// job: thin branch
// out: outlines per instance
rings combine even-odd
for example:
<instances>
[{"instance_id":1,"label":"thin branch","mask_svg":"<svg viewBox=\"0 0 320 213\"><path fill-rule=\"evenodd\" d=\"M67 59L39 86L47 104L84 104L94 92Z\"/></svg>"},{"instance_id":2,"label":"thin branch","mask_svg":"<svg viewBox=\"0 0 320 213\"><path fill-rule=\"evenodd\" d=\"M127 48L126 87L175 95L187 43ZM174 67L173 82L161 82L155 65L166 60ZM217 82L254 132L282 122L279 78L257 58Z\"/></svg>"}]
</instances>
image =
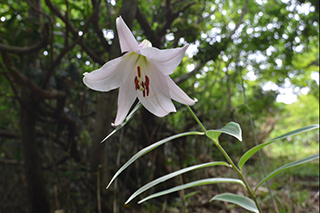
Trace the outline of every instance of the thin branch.
<instances>
[{"instance_id":1,"label":"thin branch","mask_svg":"<svg viewBox=\"0 0 320 213\"><path fill-rule=\"evenodd\" d=\"M110 46L105 38L99 23L99 9L101 4L101 0L95 1L97 0L92 0L93 9L93 13L92 22L94 29L97 34L98 37L100 41L102 46L103 46L106 51L108 51L110 50Z\"/></svg>"},{"instance_id":2,"label":"thin branch","mask_svg":"<svg viewBox=\"0 0 320 213\"><path fill-rule=\"evenodd\" d=\"M243 19L248 10L248 0L246 0L243 8L242 11L241 15L234 29L230 34L228 38L231 39L232 35L235 34L235 33L243 21Z\"/></svg>"},{"instance_id":3,"label":"thin branch","mask_svg":"<svg viewBox=\"0 0 320 213\"><path fill-rule=\"evenodd\" d=\"M198 64L197 65L193 70L180 77L179 77L174 80L176 84L179 84L185 81L192 76L193 76L198 73L201 69L207 62L206 60L206 62L202 62Z\"/></svg>"},{"instance_id":4,"label":"thin branch","mask_svg":"<svg viewBox=\"0 0 320 213\"><path fill-rule=\"evenodd\" d=\"M0 51L9 52L7 53L24 54L28 54L32 52L36 51L45 47L46 47L47 42L44 40L33 45L25 47L12 46L1 43L0 44Z\"/></svg>"},{"instance_id":5,"label":"thin branch","mask_svg":"<svg viewBox=\"0 0 320 213\"><path fill-rule=\"evenodd\" d=\"M180 13L182 13L188 9L190 7L196 3L194 2L192 2L190 3L180 10L174 13L172 13L170 8L169 6L169 10L166 15L166 22L160 31L158 32L160 36L164 36L166 34L167 28L168 30L171 26L174 20L178 17Z\"/></svg>"},{"instance_id":6,"label":"thin branch","mask_svg":"<svg viewBox=\"0 0 320 213\"><path fill-rule=\"evenodd\" d=\"M31 90L38 98L43 99L59 99L67 97L65 96L67 95L63 92L59 91L52 91L44 90L38 86L32 81L27 77L19 72L14 66L11 60L11 59L7 53L2 51L2 57L7 69L9 70L11 75L12 75L14 82L20 85L20 86L24 86Z\"/></svg>"},{"instance_id":7,"label":"thin branch","mask_svg":"<svg viewBox=\"0 0 320 213\"><path fill-rule=\"evenodd\" d=\"M58 9L52 4L50 0L45 0L46 3L50 10L57 16L66 24L68 24L70 31L73 36L74 41L75 40L79 37L78 32L78 30L74 28L72 24L69 22L67 22L66 18L62 15ZM86 45L82 39L79 43L79 44L82 48L92 59L92 60L101 65L105 63L105 62L106 61L101 58ZM87 21L89 24L94 14L92 14L90 18Z\"/></svg>"},{"instance_id":8,"label":"thin branch","mask_svg":"<svg viewBox=\"0 0 320 213\"><path fill-rule=\"evenodd\" d=\"M17 134L13 132L5 130L0 130L0 137L12 139L17 139L19 138L19 134Z\"/></svg>"},{"instance_id":9,"label":"thin branch","mask_svg":"<svg viewBox=\"0 0 320 213\"><path fill-rule=\"evenodd\" d=\"M147 38L148 40L152 41L156 40L157 36L155 32L151 29L150 25L145 17L141 12L139 8L140 7L137 7L136 16L136 18L137 20L144 32L144 34Z\"/></svg>"}]
</instances>

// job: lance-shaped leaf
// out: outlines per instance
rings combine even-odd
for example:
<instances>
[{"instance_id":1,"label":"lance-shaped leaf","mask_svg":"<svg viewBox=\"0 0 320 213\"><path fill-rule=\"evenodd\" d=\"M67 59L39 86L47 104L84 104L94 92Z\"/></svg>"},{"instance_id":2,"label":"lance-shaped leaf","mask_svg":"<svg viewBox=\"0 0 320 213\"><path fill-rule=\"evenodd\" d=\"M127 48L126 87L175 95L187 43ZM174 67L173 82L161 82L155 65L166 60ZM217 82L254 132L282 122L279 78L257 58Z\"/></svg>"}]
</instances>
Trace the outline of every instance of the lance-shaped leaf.
<instances>
[{"instance_id":1,"label":"lance-shaped leaf","mask_svg":"<svg viewBox=\"0 0 320 213\"><path fill-rule=\"evenodd\" d=\"M213 197L210 201L216 200L228 202L241 206L243 208L248 210L252 212L258 213L259 211L254 201L249 198L242 196L229 193L222 193L224 194L220 194Z\"/></svg>"},{"instance_id":2,"label":"lance-shaped leaf","mask_svg":"<svg viewBox=\"0 0 320 213\"><path fill-rule=\"evenodd\" d=\"M109 187L111 184L120 173L124 170L136 160L140 157L151 151L161 145L167 142L177 138L189 135L201 135L205 134L202 132L198 132L194 131L192 132L188 132L182 133L175 135L169 137L161 140L155 143L154 143L147 147L141 150L128 160L115 174L106 188L110 188Z\"/></svg>"},{"instance_id":3,"label":"lance-shaped leaf","mask_svg":"<svg viewBox=\"0 0 320 213\"><path fill-rule=\"evenodd\" d=\"M211 184L222 183L236 183L245 186L243 182L242 181L238 179L228 178L207 178L209 179L205 179L192 182L178 186L174 187L170 189L159 192L151 195L145 198L138 202L139 204L153 198L168 194L174 192L179 191L184 189L193 187L198 186Z\"/></svg>"},{"instance_id":4,"label":"lance-shaped leaf","mask_svg":"<svg viewBox=\"0 0 320 213\"><path fill-rule=\"evenodd\" d=\"M115 133L123 127L133 116L142 105L141 102L138 102L136 106L134 108L121 124L116 127L112 132L101 141L102 144L104 142L109 138Z\"/></svg>"},{"instance_id":5,"label":"lance-shaped leaf","mask_svg":"<svg viewBox=\"0 0 320 213\"><path fill-rule=\"evenodd\" d=\"M237 138L238 140L242 141L242 131L240 125L234 122L230 122L223 127L223 128L215 130L208 130L206 134L207 134L207 136L217 142L219 137L221 133L224 133L232 136Z\"/></svg>"},{"instance_id":6,"label":"lance-shaped leaf","mask_svg":"<svg viewBox=\"0 0 320 213\"><path fill-rule=\"evenodd\" d=\"M256 186L255 191L256 192L259 187L268 180L282 171L301 164L314 160L319 158L319 154L316 154L300 160L293 162L289 163L278 168L273 171L269 174Z\"/></svg>"},{"instance_id":7,"label":"lance-shaped leaf","mask_svg":"<svg viewBox=\"0 0 320 213\"><path fill-rule=\"evenodd\" d=\"M156 185L165 181L172 178L187 172L198 169L207 167L221 165L231 167L228 163L221 161L219 162L211 162L197 165L188 167L171 173L156 179L143 186L133 193L126 202L126 204L130 202L133 199L145 191Z\"/></svg>"},{"instance_id":8,"label":"lance-shaped leaf","mask_svg":"<svg viewBox=\"0 0 320 213\"><path fill-rule=\"evenodd\" d=\"M309 131L314 129L319 128L319 125L317 124L313 124L315 125L311 125L304 127L298 129L287 133L277 137L267 142L254 147L247 151L240 159L238 165L240 169L241 170L243 166L252 155L253 155L261 149L266 146L276 141L287 137L290 136L302 133L303 132Z\"/></svg>"}]
</instances>

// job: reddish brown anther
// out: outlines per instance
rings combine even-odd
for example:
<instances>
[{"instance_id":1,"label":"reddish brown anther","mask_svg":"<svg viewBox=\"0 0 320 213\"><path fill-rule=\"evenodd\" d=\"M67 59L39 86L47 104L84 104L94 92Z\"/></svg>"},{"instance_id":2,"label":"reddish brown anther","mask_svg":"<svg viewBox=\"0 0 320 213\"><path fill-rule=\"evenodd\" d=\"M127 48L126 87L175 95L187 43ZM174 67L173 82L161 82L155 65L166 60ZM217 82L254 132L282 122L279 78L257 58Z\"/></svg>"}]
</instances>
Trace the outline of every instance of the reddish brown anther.
<instances>
[{"instance_id":1,"label":"reddish brown anther","mask_svg":"<svg viewBox=\"0 0 320 213\"><path fill-rule=\"evenodd\" d=\"M141 76L141 69L139 65L137 68L138 74L139 79Z\"/></svg>"},{"instance_id":2,"label":"reddish brown anther","mask_svg":"<svg viewBox=\"0 0 320 213\"><path fill-rule=\"evenodd\" d=\"M149 95L149 85L150 81L148 76L146 74L145 79L145 87L147 94L148 97Z\"/></svg>"},{"instance_id":3,"label":"reddish brown anther","mask_svg":"<svg viewBox=\"0 0 320 213\"><path fill-rule=\"evenodd\" d=\"M137 77L137 75L134 80L135 84L135 89L138 90L139 88L139 81Z\"/></svg>"},{"instance_id":4,"label":"reddish brown anther","mask_svg":"<svg viewBox=\"0 0 320 213\"><path fill-rule=\"evenodd\" d=\"M143 96L144 98L146 94L145 93L145 85L143 81L142 80L141 84L143 88L142 93L143 91Z\"/></svg>"}]
</instances>

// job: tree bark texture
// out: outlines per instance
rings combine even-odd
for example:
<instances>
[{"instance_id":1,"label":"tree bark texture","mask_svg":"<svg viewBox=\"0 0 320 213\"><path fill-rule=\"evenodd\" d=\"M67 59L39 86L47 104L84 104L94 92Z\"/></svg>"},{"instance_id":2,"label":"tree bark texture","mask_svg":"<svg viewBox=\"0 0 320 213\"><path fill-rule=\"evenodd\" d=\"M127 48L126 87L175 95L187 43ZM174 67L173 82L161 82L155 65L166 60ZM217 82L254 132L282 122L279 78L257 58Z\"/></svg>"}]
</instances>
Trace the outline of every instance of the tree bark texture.
<instances>
[{"instance_id":1,"label":"tree bark texture","mask_svg":"<svg viewBox=\"0 0 320 213\"><path fill-rule=\"evenodd\" d=\"M46 191L44 182L41 171L41 160L39 155L37 146L36 142L35 127L36 121L35 105L30 94L23 94L28 92L23 90L22 99L22 103L20 110L20 123L19 121L20 129L20 133L24 162L25 176L27 184L28 192L32 207L32 213L49 213L50 211L49 203L47 199Z\"/></svg>"}]
</instances>

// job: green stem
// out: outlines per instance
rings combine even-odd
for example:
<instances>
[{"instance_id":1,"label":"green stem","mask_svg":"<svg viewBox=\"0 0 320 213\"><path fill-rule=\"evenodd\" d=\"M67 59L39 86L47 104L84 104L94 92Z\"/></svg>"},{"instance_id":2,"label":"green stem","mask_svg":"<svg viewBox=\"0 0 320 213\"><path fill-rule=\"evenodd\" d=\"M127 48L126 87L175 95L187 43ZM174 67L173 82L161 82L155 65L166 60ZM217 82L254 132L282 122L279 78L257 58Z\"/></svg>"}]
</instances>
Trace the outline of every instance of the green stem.
<instances>
[{"instance_id":1,"label":"green stem","mask_svg":"<svg viewBox=\"0 0 320 213\"><path fill-rule=\"evenodd\" d=\"M214 141L214 140L210 138L211 141L217 146L220 151L225 157L230 164L231 164L233 169L237 172L241 179L244 183L249 193L253 199L260 213L262 212L260 207L253 192L248 183L244 177L242 173L234 163L230 157L227 153L219 143L218 141Z\"/></svg>"},{"instance_id":2,"label":"green stem","mask_svg":"<svg viewBox=\"0 0 320 213\"><path fill-rule=\"evenodd\" d=\"M207 132L206 128L204 126L195 114L192 110L187 104L186 106L196 121L200 126L204 132L205 134Z\"/></svg>"},{"instance_id":3,"label":"green stem","mask_svg":"<svg viewBox=\"0 0 320 213\"><path fill-rule=\"evenodd\" d=\"M248 183L244 177L242 173L239 169L234 163L230 157L227 153L219 143L219 142L214 140L211 138L209 138L218 148L223 155L224 155L227 160L232 166L232 167L238 174L245 185L249 193L253 199L260 213L262 213L261 209L259 205L253 192ZM206 128L204 126L195 114L190 107L186 105L186 106L196 121L200 126L205 133L207 132Z\"/></svg>"}]
</instances>

